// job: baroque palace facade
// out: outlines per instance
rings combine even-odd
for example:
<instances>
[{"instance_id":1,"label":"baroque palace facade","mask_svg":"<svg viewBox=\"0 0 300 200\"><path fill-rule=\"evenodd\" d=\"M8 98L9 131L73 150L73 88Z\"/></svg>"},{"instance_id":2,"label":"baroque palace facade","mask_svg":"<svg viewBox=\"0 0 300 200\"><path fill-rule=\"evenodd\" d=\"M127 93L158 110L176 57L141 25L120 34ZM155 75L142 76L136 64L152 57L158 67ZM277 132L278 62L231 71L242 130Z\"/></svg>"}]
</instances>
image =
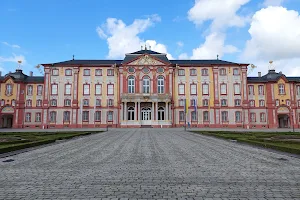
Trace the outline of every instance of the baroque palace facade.
<instances>
[{"instance_id":1,"label":"baroque palace facade","mask_svg":"<svg viewBox=\"0 0 300 200\"><path fill-rule=\"evenodd\" d=\"M247 128L300 128L300 77L287 77L271 68L264 77L259 73L258 77L247 77L247 65L219 60L169 60L164 54L145 49L132 53L126 54L124 60L72 60L56 63L42 64L44 68L44 76L25 75L20 69L0 77L0 120L0 128L92 128L109 126L114 127L183 127L187 121L192 127Z\"/></svg>"}]
</instances>

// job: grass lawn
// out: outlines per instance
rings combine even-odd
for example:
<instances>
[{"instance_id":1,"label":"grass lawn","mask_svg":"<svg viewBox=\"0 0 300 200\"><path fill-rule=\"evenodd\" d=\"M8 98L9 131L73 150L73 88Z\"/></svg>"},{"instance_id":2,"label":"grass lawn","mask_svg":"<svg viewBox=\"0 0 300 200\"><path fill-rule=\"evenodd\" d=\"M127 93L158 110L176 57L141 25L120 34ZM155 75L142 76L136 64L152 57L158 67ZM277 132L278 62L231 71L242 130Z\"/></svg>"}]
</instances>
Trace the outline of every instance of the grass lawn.
<instances>
[{"instance_id":1,"label":"grass lawn","mask_svg":"<svg viewBox=\"0 0 300 200\"><path fill-rule=\"evenodd\" d=\"M286 132L241 132L219 131L192 131L192 132L200 134L206 135L232 140L236 140L239 142L241 142L255 145L278 150L295 154L300 154L300 133Z\"/></svg>"},{"instance_id":2,"label":"grass lawn","mask_svg":"<svg viewBox=\"0 0 300 200\"><path fill-rule=\"evenodd\" d=\"M88 134L98 133L102 131L81 131L79 132L0 132L0 153L4 153L8 152L22 149L36 146L55 142L57 140L69 139L77 136L90 135Z\"/></svg>"}]
</instances>

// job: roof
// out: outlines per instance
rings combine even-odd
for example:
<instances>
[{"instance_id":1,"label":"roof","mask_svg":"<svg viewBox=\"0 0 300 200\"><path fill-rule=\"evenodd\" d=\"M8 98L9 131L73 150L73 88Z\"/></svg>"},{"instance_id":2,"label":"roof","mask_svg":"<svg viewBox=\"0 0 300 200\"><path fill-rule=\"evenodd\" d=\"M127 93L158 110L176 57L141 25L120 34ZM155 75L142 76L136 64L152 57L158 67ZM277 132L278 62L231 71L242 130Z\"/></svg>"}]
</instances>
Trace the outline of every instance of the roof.
<instances>
[{"instance_id":1,"label":"roof","mask_svg":"<svg viewBox=\"0 0 300 200\"><path fill-rule=\"evenodd\" d=\"M7 77L11 77L14 81L18 82L31 83L44 83L44 76L28 76L23 73L22 70L16 70L16 72L6 74L5 76L0 77L0 79L1 81L5 79Z\"/></svg>"},{"instance_id":2,"label":"roof","mask_svg":"<svg viewBox=\"0 0 300 200\"><path fill-rule=\"evenodd\" d=\"M53 63L53 64L51 63L50 65L55 65L53 66L58 65L106 65L121 64L122 60L70 60L61 62ZM46 65L45 63L44 65Z\"/></svg>"},{"instance_id":3,"label":"roof","mask_svg":"<svg viewBox=\"0 0 300 200\"><path fill-rule=\"evenodd\" d=\"M123 59L122 63L127 63L133 60L142 55L147 54L153 56L153 57L166 63L170 63L169 59L167 58L166 54L153 51L149 50L141 50L139 51L127 54L125 56L124 61Z\"/></svg>"},{"instance_id":4,"label":"roof","mask_svg":"<svg viewBox=\"0 0 300 200\"><path fill-rule=\"evenodd\" d=\"M161 53L150 50L139 50L141 51L137 51L129 54L140 54L138 55L146 54L159 55L157 54L163 55L167 55L162 53Z\"/></svg>"},{"instance_id":5,"label":"roof","mask_svg":"<svg viewBox=\"0 0 300 200\"><path fill-rule=\"evenodd\" d=\"M199 65L197 64L206 65L220 65L225 64L236 65L240 65L237 63L235 63L222 60L170 60L170 61L172 64L185 65L185 64L190 65Z\"/></svg>"},{"instance_id":6,"label":"roof","mask_svg":"<svg viewBox=\"0 0 300 200\"><path fill-rule=\"evenodd\" d=\"M259 77L247 77L248 83L252 83L269 82L277 82L280 78L284 78L288 80L288 81L295 82L300 82L300 77L286 77L284 74L275 72L275 70L269 70L267 74L263 76Z\"/></svg>"}]
</instances>

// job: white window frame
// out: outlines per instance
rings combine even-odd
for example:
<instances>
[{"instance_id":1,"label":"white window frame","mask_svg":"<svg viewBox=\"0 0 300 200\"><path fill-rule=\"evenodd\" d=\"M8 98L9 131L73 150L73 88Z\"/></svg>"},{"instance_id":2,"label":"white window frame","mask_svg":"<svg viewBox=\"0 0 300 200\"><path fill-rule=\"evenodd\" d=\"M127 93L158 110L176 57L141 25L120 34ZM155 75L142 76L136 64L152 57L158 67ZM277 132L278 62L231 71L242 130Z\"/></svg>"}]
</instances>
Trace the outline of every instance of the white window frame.
<instances>
[{"instance_id":1,"label":"white window frame","mask_svg":"<svg viewBox=\"0 0 300 200\"><path fill-rule=\"evenodd\" d=\"M102 85L100 84L96 84L95 87L95 94L97 95L101 95L102 93Z\"/></svg>"},{"instance_id":2,"label":"white window frame","mask_svg":"<svg viewBox=\"0 0 300 200\"><path fill-rule=\"evenodd\" d=\"M241 106L241 100L239 99L235 99L235 106Z\"/></svg>"},{"instance_id":3,"label":"white window frame","mask_svg":"<svg viewBox=\"0 0 300 200\"><path fill-rule=\"evenodd\" d=\"M89 111L83 111L82 114L82 121L87 122L89 121Z\"/></svg>"},{"instance_id":4,"label":"white window frame","mask_svg":"<svg viewBox=\"0 0 300 200\"><path fill-rule=\"evenodd\" d=\"M95 121L101 121L101 111L96 111L95 114Z\"/></svg>"},{"instance_id":5,"label":"white window frame","mask_svg":"<svg viewBox=\"0 0 300 200\"><path fill-rule=\"evenodd\" d=\"M159 94L163 94L164 92L164 77L163 76L159 76L158 79L158 92Z\"/></svg>"},{"instance_id":6,"label":"white window frame","mask_svg":"<svg viewBox=\"0 0 300 200\"><path fill-rule=\"evenodd\" d=\"M84 69L83 75L86 76L90 76L90 69Z\"/></svg>"},{"instance_id":7,"label":"white window frame","mask_svg":"<svg viewBox=\"0 0 300 200\"><path fill-rule=\"evenodd\" d=\"M266 113L260 113L260 122L266 122Z\"/></svg>"},{"instance_id":8,"label":"white window frame","mask_svg":"<svg viewBox=\"0 0 300 200\"><path fill-rule=\"evenodd\" d=\"M185 116L183 115L185 115L184 111L179 111L179 121L184 121L185 120Z\"/></svg>"},{"instance_id":9,"label":"white window frame","mask_svg":"<svg viewBox=\"0 0 300 200\"><path fill-rule=\"evenodd\" d=\"M179 84L178 87L178 94L180 95L184 95L185 93L185 85L183 84Z\"/></svg>"},{"instance_id":10,"label":"white window frame","mask_svg":"<svg viewBox=\"0 0 300 200\"><path fill-rule=\"evenodd\" d=\"M235 114L235 122L241 122L241 111L236 111Z\"/></svg>"},{"instance_id":11,"label":"white window frame","mask_svg":"<svg viewBox=\"0 0 300 200\"><path fill-rule=\"evenodd\" d=\"M197 70L195 69L190 69L190 75L192 76L196 76L197 74Z\"/></svg>"},{"instance_id":12,"label":"white window frame","mask_svg":"<svg viewBox=\"0 0 300 200\"><path fill-rule=\"evenodd\" d=\"M90 85L88 84L84 84L83 87L83 94L86 95L90 95Z\"/></svg>"},{"instance_id":13,"label":"white window frame","mask_svg":"<svg viewBox=\"0 0 300 200\"><path fill-rule=\"evenodd\" d=\"M37 122L41 122L41 113L39 112L35 114L35 121Z\"/></svg>"},{"instance_id":14,"label":"white window frame","mask_svg":"<svg viewBox=\"0 0 300 200\"><path fill-rule=\"evenodd\" d=\"M83 106L89 106L89 99L83 99Z\"/></svg>"},{"instance_id":15,"label":"white window frame","mask_svg":"<svg viewBox=\"0 0 300 200\"><path fill-rule=\"evenodd\" d=\"M37 95L42 95L43 93L43 86L42 85L38 85L37 88Z\"/></svg>"},{"instance_id":16,"label":"white window frame","mask_svg":"<svg viewBox=\"0 0 300 200\"><path fill-rule=\"evenodd\" d=\"M114 76L114 70L112 69L108 69L107 71L107 75L110 76Z\"/></svg>"},{"instance_id":17,"label":"white window frame","mask_svg":"<svg viewBox=\"0 0 300 200\"><path fill-rule=\"evenodd\" d=\"M56 122L56 118L57 112L56 111L52 111L49 113L50 117L49 115L49 120L51 123L55 123Z\"/></svg>"},{"instance_id":18,"label":"white window frame","mask_svg":"<svg viewBox=\"0 0 300 200\"><path fill-rule=\"evenodd\" d=\"M196 95L197 93L197 85L196 84L192 84L190 85L191 91L191 95Z\"/></svg>"},{"instance_id":19,"label":"white window frame","mask_svg":"<svg viewBox=\"0 0 300 200\"><path fill-rule=\"evenodd\" d=\"M191 114L191 121L197 121L197 112L196 111L192 111Z\"/></svg>"},{"instance_id":20,"label":"white window frame","mask_svg":"<svg viewBox=\"0 0 300 200\"><path fill-rule=\"evenodd\" d=\"M114 85L113 84L109 84L107 87L108 89L107 94L109 95L113 95L114 93Z\"/></svg>"},{"instance_id":21,"label":"white window frame","mask_svg":"<svg viewBox=\"0 0 300 200\"><path fill-rule=\"evenodd\" d=\"M65 94L67 95L71 95L71 93L72 85L70 84L65 84Z\"/></svg>"},{"instance_id":22,"label":"white window frame","mask_svg":"<svg viewBox=\"0 0 300 200\"><path fill-rule=\"evenodd\" d=\"M185 70L183 69L179 69L178 72L178 76L184 76L185 74Z\"/></svg>"},{"instance_id":23,"label":"white window frame","mask_svg":"<svg viewBox=\"0 0 300 200\"><path fill-rule=\"evenodd\" d=\"M250 122L256 122L256 113L250 113Z\"/></svg>"},{"instance_id":24,"label":"white window frame","mask_svg":"<svg viewBox=\"0 0 300 200\"><path fill-rule=\"evenodd\" d=\"M65 102L65 106L71 106L71 100L69 99L65 99L64 104Z\"/></svg>"},{"instance_id":25,"label":"white window frame","mask_svg":"<svg viewBox=\"0 0 300 200\"><path fill-rule=\"evenodd\" d=\"M234 84L234 94L236 95L240 95L241 94L240 85L241 84Z\"/></svg>"},{"instance_id":26,"label":"white window frame","mask_svg":"<svg viewBox=\"0 0 300 200\"><path fill-rule=\"evenodd\" d=\"M95 71L95 75L98 76L102 76L102 69L96 69Z\"/></svg>"},{"instance_id":27,"label":"white window frame","mask_svg":"<svg viewBox=\"0 0 300 200\"><path fill-rule=\"evenodd\" d=\"M63 114L63 121L66 122L70 122L71 114L71 112L69 111L64 111Z\"/></svg>"},{"instance_id":28,"label":"white window frame","mask_svg":"<svg viewBox=\"0 0 300 200\"><path fill-rule=\"evenodd\" d=\"M285 93L285 85L283 84L279 84L278 87L279 93L280 95L284 95Z\"/></svg>"},{"instance_id":29,"label":"white window frame","mask_svg":"<svg viewBox=\"0 0 300 200\"><path fill-rule=\"evenodd\" d=\"M143 93L146 94L150 94L150 77L146 76L145 76L142 81Z\"/></svg>"},{"instance_id":30,"label":"white window frame","mask_svg":"<svg viewBox=\"0 0 300 200\"><path fill-rule=\"evenodd\" d=\"M222 122L228 122L228 111L223 111L221 112Z\"/></svg>"},{"instance_id":31,"label":"white window frame","mask_svg":"<svg viewBox=\"0 0 300 200\"><path fill-rule=\"evenodd\" d=\"M221 92L220 90L221 94L222 95L226 95L227 93L227 84L221 84L220 88L221 86Z\"/></svg>"},{"instance_id":32,"label":"white window frame","mask_svg":"<svg viewBox=\"0 0 300 200\"><path fill-rule=\"evenodd\" d=\"M56 84L52 84L51 89L51 94L53 95L57 95L58 93L58 85Z\"/></svg>"},{"instance_id":33,"label":"white window frame","mask_svg":"<svg viewBox=\"0 0 300 200\"><path fill-rule=\"evenodd\" d=\"M209 120L209 111L203 111L203 120L204 122L208 122Z\"/></svg>"},{"instance_id":34,"label":"white window frame","mask_svg":"<svg viewBox=\"0 0 300 200\"><path fill-rule=\"evenodd\" d=\"M33 93L33 86L32 85L28 85L27 88L27 95L30 95L30 97Z\"/></svg>"},{"instance_id":35,"label":"white window frame","mask_svg":"<svg viewBox=\"0 0 300 200\"><path fill-rule=\"evenodd\" d=\"M209 107L209 100L207 99L205 99L201 102L203 102L203 106L207 107L208 105Z\"/></svg>"},{"instance_id":36,"label":"white window frame","mask_svg":"<svg viewBox=\"0 0 300 200\"><path fill-rule=\"evenodd\" d=\"M254 86L253 85L249 85L248 87L249 93L249 95L254 95Z\"/></svg>"},{"instance_id":37,"label":"white window frame","mask_svg":"<svg viewBox=\"0 0 300 200\"><path fill-rule=\"evenodd\" d=\"M26 113L25 116L25 122L31 122L31 113Z\"/></svg>"},{"instance_id":38,"label":"white window frame","mask_svg":"<svg viewBox=\"0 0 300 200\"><path fill-rule=\"evenodd\" d=\"M264 95L264 86L263 85L259 85L258 87L258 91L259 95Z\"/></svg>"},{"instance_id":39,"label":"white window frame","mask_svg":"<svg viewBox=\"0 0 300 200\"><path fill-rule=\"evenodd\" d=\"M265 101L263 100L259 100L259 105L260 107L264 107L265 105Z\"/></svg>"},{"instance_id":40,"label":"white window frame","mask_svg":"<svg viewBox=\"0 0 300 200\"><path fill-rule=\"evenodd\" d=\"M227 106L227 100L225 99L221 99L221 106Z\"/></svg>"},{"instance_id":41,"label":"white window frame","mask_svg":"<svg viewBox=\"0 0 300 200\"><path fill-rule=\"evenodd\" d=\"M202 91L203 89L202 94L204 95L208 95L209 93L209 85L207 84L202 84Z\"/></svg>"},{"instance_id":42,"label":"white window frame","mask_svg":"<svg viewBox=\"0 0 300 200\"><path fill-rule=\"evenodd\" d=\"M101 106L101 99L96 99L95 104L97 106Z\"/></svg>"},{"instance_id":43,"label":"white window frame","mask_svg":"<svg viewBox=\"0 0 300 200\"><path fill-rule=\"evenodd\" d=\"M135 77L133 76L129 76L128 79L128 93L132 94L135 93Z\"/></svg>"},{"instance_id":44,"label":"white window frame","mask_svg":"<svg viewBox=\"0 0 300 200\"><path fill-rule=\"evenodd\" d=\"M65 72L65 76L71 76L72 74L72 69L66 69Z\"/></svg>"}]
</instances>

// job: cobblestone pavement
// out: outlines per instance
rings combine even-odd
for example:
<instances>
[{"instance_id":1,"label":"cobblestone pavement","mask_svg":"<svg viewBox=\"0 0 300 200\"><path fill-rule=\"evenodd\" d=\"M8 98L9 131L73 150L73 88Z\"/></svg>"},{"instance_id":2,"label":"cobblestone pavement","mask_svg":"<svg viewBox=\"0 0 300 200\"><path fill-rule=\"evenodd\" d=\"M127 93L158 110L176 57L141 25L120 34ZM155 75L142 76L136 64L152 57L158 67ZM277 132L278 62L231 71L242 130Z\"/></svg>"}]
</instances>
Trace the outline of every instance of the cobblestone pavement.
<instances>
[{"instance_id":1,"label":"cobblestone pavement","mask_svg":"<svg viewBox=\"0 0 300 200\"><path fill-rule=\"evenodd\" d=\"M0 199L148 199L300 199L300 159L287 155L256 148L249 146L209 137L186 132L179 129L113 129L106 132L60 143L20 154L7 158L0 159ZM14 162L2 162L8 159L14 159Z\"/></svg>"}]
</instances>

